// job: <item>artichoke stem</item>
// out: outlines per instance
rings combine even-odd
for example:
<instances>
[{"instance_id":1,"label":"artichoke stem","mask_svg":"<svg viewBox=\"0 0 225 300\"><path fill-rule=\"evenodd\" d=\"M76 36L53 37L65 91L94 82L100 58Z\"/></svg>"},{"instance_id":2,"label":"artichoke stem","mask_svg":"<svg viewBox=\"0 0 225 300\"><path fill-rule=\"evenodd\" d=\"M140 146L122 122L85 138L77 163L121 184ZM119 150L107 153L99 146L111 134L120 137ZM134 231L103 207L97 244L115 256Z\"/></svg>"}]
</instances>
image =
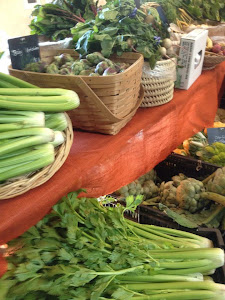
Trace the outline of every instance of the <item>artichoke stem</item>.
<instances>
[{"instance_id":1,"label":"artichoke stem","mask_svg":"<svg viewBox=\"0 0 225 300\"><path fill-rule=\"evenodd\" d=\"M157 196L155 197L150 199L146 199L142 204L147 205L155 204L155 203L159 202L160 198L161 197Z\"/></svg>"},{"instance_id":2,"label":"artichoke stem","mask_svg":"<svg viewBox=\"0 0 225 300\"><path fill-rule=\"evenodd\" d=\"M212 192L203 192L202 194L201 192L201 197L206 199L211 200L218 203L223 205L224 207L225 205L225 196L220 195Z\"/></svg>"},{"instance_id":3,"label":"artichoke stem","mask_svg":"<svg viewBox=\"0 0 225 300\"><path fill-rule=\"evenodd\" d=\"M224 210L224 206L222 205L218 205L216 208L207 219L205 219L203 223L206 224L210 223L215 217L217 217L218 214L223 210Z\"/></svg>"},{"instance_id":4,"label":"artichoke stem","mask_svg":"<svg viewBox=\"0 0 225 300\"><path fill-rule=\"evenodd\" d=\"M214 178L216 171L203 180L202 181L203 184L207 184L209 180Z\"/></svg>"}]
</instances>

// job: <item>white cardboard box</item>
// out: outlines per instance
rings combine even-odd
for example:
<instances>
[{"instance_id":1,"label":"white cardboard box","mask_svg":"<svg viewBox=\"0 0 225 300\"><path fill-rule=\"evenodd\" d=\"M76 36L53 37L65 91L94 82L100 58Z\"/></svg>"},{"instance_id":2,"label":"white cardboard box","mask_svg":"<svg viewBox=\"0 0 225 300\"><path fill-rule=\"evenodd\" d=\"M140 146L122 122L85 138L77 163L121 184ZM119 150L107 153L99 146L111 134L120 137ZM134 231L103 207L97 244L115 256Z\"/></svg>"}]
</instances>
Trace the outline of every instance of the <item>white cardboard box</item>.
<instances>
[{"instance_id":1,"label":"white cardboard box","mask_svg":"<svg viewBox=\"0 0 225 300\"><path fill-rule=\"evenodd\" d=\"M206 45L208 33L208 30L204 29L196 29L181 38L179 57L178 64L182 66L181 68L178 68L178 84L177 88L187 90L196 80L201 74L205 52Z\"/></svg>"}]
</instances>

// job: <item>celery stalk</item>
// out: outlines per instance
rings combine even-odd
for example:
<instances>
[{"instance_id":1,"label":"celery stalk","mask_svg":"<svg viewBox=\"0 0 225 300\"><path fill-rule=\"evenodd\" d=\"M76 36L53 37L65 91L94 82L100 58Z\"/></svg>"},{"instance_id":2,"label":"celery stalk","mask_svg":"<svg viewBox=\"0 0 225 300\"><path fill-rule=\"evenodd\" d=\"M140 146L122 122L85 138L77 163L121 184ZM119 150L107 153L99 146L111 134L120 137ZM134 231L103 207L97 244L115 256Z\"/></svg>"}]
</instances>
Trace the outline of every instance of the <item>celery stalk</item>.
<instances>
[{"instance_id":1,"label":"celery stalk","mask_svg":"<svg viewBox=\"0 0 225 300\"><path fill-rule=\"evenodd\" d=\"M21 149L26 148L32 146L38 145L46 143L53 141L54 137L55 136L51 134L49 135L38 135L29 137L25 137L21 139L13 141L9 144L0 145L0 159L2 154L3 155L4 155L15 151Z\"/></svg>"},{"instance_id":2,"label":"celery stalk","mask_svg":"<svg viewBox=\"0 0 225 300\"><path fill-rule=\"evenodd\" d=\"M29 83L25 81L19 79L13 76L0 72L0 79L10 84L14 85L19 88L35 88L36 86Z\"/></svg>"},{"instance_id":3,"label":"celery stalk","mask_svg":"<svg viewBox=\"0 0 225 300\"><path fill-rule=\"evenodd\" d=\"M56 131L61 131L65 130L68 126L67 119L64 113L53 113L51 114L45 114L45 121L46 127L47 127Z\"/></svg>"},{"instance_id":4,"label":"celery stalk","mask_svg":"<svg viewBox=\"0 0 225 300\"><path fill-rule=\"evenodd\" d=\"M14 123L19 122L23 122L28 124L29 125L33 125L33 124L40 127L44 127L45 123L45 116L43 112L39 112L23 111L6 111L0 110L0 124Z\"/></svg>"},{"instance_id":5,"label":"celery stalk","mask_svg":"<svg viewBox=\"0 0 225 300\"><path fill-rule=\"evenodd\" d=\"M0 88L17 88L17 86L10 83L6 81L0 79Z\"/></svg>"},{"instance_id":6,"label":"celery stalk","mask_svg":"<svg viewBox=\"0 0 225 300\"><path fill-rule=\"evenodd\" d=\"M45 153L49 151L53 151L53 144L52 146L49 142L48 144L44 144L40 146L33 150L31 150L27 153L20 154L10 158L7 158L3 160L1 158L0 163L0 174L1 172L1 168L3 167L12 166L21 163L25 162L29 162L37 159L45 155Z\"/></svg>"},{"instance_id":7,"label":"celery stalk","mask_svg":"<svg viewBox=\"0 0 225 300\"><path fill-rule=\"evenodd\" d=\"M24 88L13 88L15 89L2 88L0 91L0 108L4 108L10 110L16 110L37 111L56 112L60 112L73 109L79 107L79 98L77 94L73 91L64 89L60 89L34 88L30 89Z\"/></svg>"},{"instance_id":8,"label":"celery stalk","mask_svg":"<svg viewBox=\"0 0 225 300\"><path fill-rule=\"evenodd\" d=\"M147 290L174 290L172 289L179 290L198 290L219 291L224 291L225 293L225 287L224 285L208 281L199 281L197 282L178 282L162 283L150 283L152 284L144 283L130 283L122 286L130 290L136 291Z\"/></svg>"},{"instance_id":9,"label":"celery stalk","mask_svg":"<svg viewBox=\"0 0 225 300\"><path fill-rule=\"evenodd\" d=\"M13 131L2 132L0 136L0 140L9 139L16 137L29 136L39 135L42 136L51 136L53 141L54 139L54 131L48 128L26 128L24 129L20 129Z\"/></svg>"},{"instance_id":10,"label":"celery stalk","mask_svg":"<svg viewBox=\"0 0 225 300\"><path fill-rule=\"evenodd\" d=\"M184 247L186 244L186 242L191 243L198 245L198 247L204 247L202 248L212 247L212 241L208 239L192 233L187 232L174 229L168 228L152 225L139 224L130 220L125 220L128 224L136 227L143 230L144 231L148 231L152 232L152 230L154 230L154 234L157 236L165 237L164 236L165 233L168 239L183 242Z\"/></svg>"},{"instance_id":11,"label":"celery stalk","mask_svg":"<svg viewBox=\"0 0 225 300\"><path fill-rule=\"evenodd\" d=\"M181 281L179 282L192 281L190 282L197 281L203 281L203 275L199 273L199 274L194 275L190 276L186 275L166 275L162 274L154 275L138 275L134 276L130 275L121 275L116 277L117 280L121 281L121 284L123 284L123 282L137 282L135 283L142 282L152 282L158 283L163 282L176 282Z\"/></svg>"},{"instance_id":12,"label":"celery stalk","mask_svg":"<svg viewBox=\"0 0 225 300\"><path fill-rule=\"evenodd\" d=\"M216 292L208 291L197 290L193 291L183 291L158 294L159 295L146 295L134 297L131 299L138 300L203 300L201 299L206 300L223 300L225 299L224 296Z\"/></svg>"},{"instance_id":13,"label":"celery stalk","mask_svg":"<svg viewBox=\"0 0 225 300\"><path fill-rule=\"evenodd\" d=\"M65 141L65 134L63 132L59 131L54 131L55 135L55 137L53 141L49 143L51 143L54 147L56 147L64 143Z\"/></svg>"},{"instance_id":14,"label":"celery stalk","mask_svg":"<svg viewBox=\"0 0 225 300\"><path fill-rule=\"evenodd\" d=\"M1 111L0 109L0 132L9 131L18 129L37 127L44 127L45 125L45 120L44 113L42 112L31 112L25 111L27 112L19 111Z\"/></svg>"},{"instance_id":15,"label":"celery stalk","mask_svg":"<svg viewBox=\"0 0 225 300\"><path fill-rule=\"evenodd\" d=\"M12 178L29 173L30 172L36 171L44 167L49 165L54 162L55 157L54 152L54 147L53 150L46 152L44 156L31 162L29 162L25 164L20 166L21 167L16 167L5 172L0 173L0 181L4 181L10 178Z\"/></svg>"},{"instance_id":16,"label":"celery stalk","mask_svg":"<svg viewBox=\"0 0 225 300\"><path fill-rule=\"evenodd\" d=\"M4 159L5 159L16 156L22 154L27 153L34 149L34 147L28 147L26 148L20 149L0 156L0 162Z\"/></svg>"}]
</instances>

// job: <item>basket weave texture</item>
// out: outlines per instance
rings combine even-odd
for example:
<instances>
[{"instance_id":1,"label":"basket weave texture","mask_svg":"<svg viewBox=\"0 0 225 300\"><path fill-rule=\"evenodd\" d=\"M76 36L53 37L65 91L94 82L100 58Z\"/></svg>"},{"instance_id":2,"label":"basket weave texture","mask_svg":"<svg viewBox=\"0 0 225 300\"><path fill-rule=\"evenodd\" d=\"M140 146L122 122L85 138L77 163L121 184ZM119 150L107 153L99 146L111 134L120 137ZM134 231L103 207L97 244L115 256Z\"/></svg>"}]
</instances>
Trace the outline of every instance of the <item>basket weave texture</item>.
<instances>
[{"instance_id":1,"label":"basket weave texture","mask_svg":"<svg viewBox=\"0 0 225 300\"><path fill-rule=\"evenodd\" d=\"M71 121L67 114L66 114L68 122L68 126L65 132L66 139L64 143L55 149L55 158L54 162L50 165L41 169L40 171L30 173L25 176L21 176L7 181L3 184L0 185L0 200L3 200L15 197L24 193L32 189L41 185L49 180L61 167L67 158L71 148L73 141L73 130Z\"/></svg>"},{"instance_id":2,"label":"basket weave texture","mask_svg":"<svg viewBox=\"0 0 225 300\"><path fill-rule=\"evenodd\" d=\"M130 64L130 67L123 72L115 75L94 77L86 76L75 76L29 72L16 70L9 68L9 73L13 76L17 77L40 87L57 88L63 88L73 90L78 93L80 100L80 106L76 109L68 112L74 127L88 131L97 132L114 135L118 133L131 119L140 105L143 97L143 91L140 90L143 61L143 55L136 53L125 53L121 56L113 56L109 58L116 62L125 62ZM41 51L41 59L51 63L54 56L63 53L68 53L78 59L78 54L74 51L70 49L56 50L48 50L46 49Z\"/></svg>"},{"instance_id":3,"label":"basket weave texture","mask_svg":"<svg viewBox=\"0 0 225 300\"><path fill-rule=\"evenodd\" d=\"M214 53L206 51L205 54L203 65L203 69L205 70L209 69L208 70L215 68L216 66L224 61L225 61L225 56L216 54L217 53Z\"/></svg>"},{"instance_id":4,"label":"basket weave texture","mask_svg":"<svg viewBox=\"0 0 225 300\"><path fill-rule=\"evenodd\" d=\"M166 77L168 76L163 76L163 72L165 71L166 72L170 71L171 73L172 74L176 72L176 65L174 60L165 60L163 61L158 61L156 65L156 66L158 70L162 69L161 74L162 72L161 76L158 76L150 75L143 70L142 79L142 84L144 88L144 98L141 107L150 107L159 106L164 104L167 103L172 100L174 92L174 80L171 78ZM145 70L146 68L148 63L145 63Z\"/></svg>"}]
</instances>

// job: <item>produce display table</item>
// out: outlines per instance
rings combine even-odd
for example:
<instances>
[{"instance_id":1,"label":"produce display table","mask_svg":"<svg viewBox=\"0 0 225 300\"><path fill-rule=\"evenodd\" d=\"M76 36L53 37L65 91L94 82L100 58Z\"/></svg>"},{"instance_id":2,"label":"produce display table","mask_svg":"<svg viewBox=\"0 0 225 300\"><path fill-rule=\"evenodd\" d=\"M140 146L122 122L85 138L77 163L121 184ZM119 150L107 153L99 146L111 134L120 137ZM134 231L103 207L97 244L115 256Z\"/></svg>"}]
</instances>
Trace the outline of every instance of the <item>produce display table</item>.
<instances>
[{"instance_id":1,"label":"produce display table","mask_svg":"<svg viewBox=\"0 0 225 300\"><path fill-rule=\"evenodd\" d=\"M0 201L0 244L7 242L21 234L40 220L61 197L80 188L85 188L88 192L88 196L98 196L108 194L138 178L164 159L185 139L206 127L212 125L218 105L219 100L225 88L225 62L212 70L204 72L188 91L176 90L172 101L159 107L139 109L130 123L115 136L75 131L73 144L70 154L62 168L45 184L13 199Z\"/></svg>"}]
</instances>

